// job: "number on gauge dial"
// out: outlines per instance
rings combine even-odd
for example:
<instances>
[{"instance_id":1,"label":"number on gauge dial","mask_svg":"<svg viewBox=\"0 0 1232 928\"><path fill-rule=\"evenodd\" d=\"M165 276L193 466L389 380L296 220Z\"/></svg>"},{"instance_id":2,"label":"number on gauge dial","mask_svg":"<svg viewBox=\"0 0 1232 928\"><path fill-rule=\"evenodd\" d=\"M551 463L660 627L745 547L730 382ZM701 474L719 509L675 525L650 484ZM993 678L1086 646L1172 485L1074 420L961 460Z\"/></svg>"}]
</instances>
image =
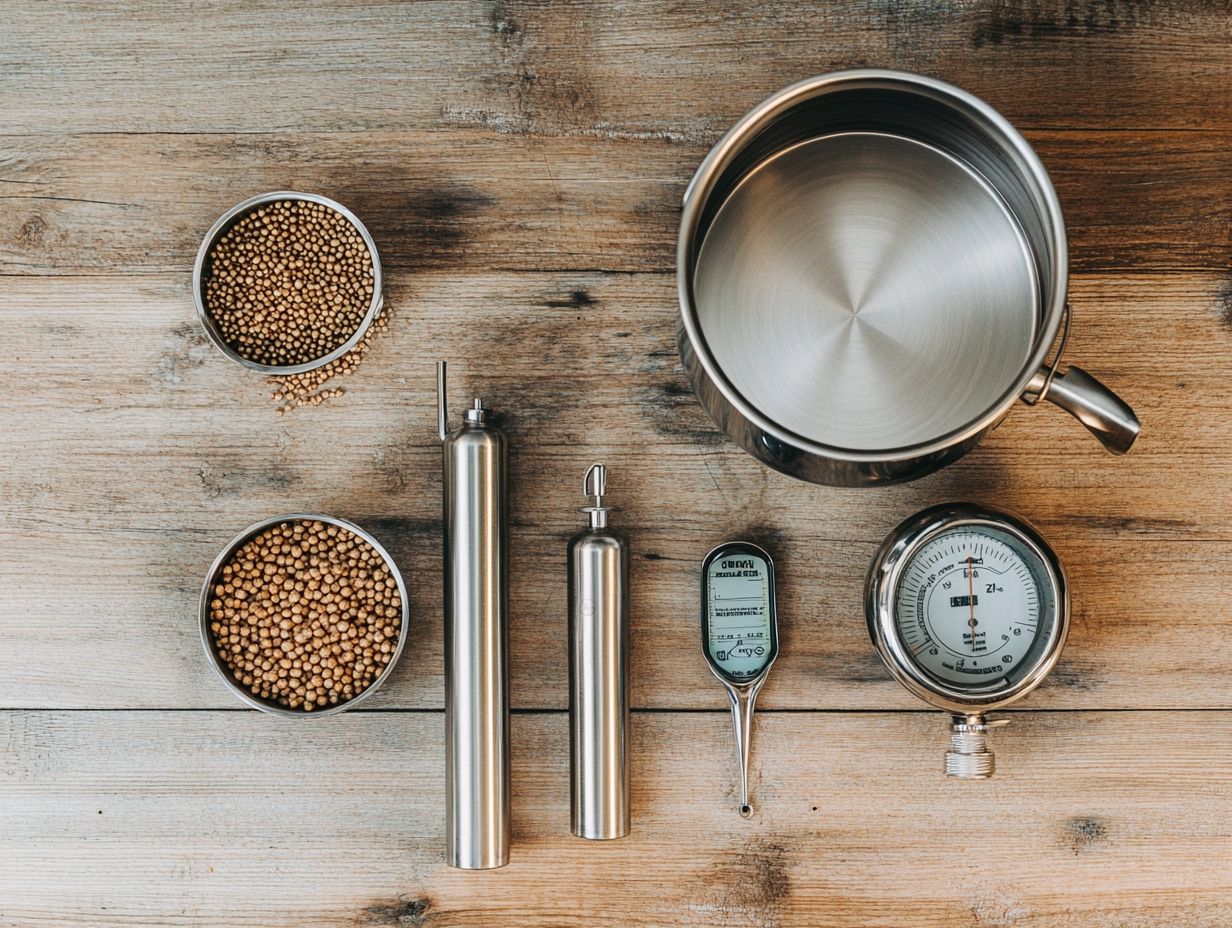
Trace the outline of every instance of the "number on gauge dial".
<instances>
[{"instance_id":1,"label":"number on gauge dial","mask_svg":"<svg viewBox=\"0 0 1232 928\"><path fill-rule=\"evenodd\" d=\"M1020 677L1030 668L1031 651L1050 621L1051 602L1045 602L1047 585L1042 580L1044 569L1036 553L1015 537L991 527L976 529L961 527L941 532L921 546L906 565L898 585L895 606L896 625L903 644L916 664L929 675L959 688L984 688Z\"/></svg>"}]
</instances>

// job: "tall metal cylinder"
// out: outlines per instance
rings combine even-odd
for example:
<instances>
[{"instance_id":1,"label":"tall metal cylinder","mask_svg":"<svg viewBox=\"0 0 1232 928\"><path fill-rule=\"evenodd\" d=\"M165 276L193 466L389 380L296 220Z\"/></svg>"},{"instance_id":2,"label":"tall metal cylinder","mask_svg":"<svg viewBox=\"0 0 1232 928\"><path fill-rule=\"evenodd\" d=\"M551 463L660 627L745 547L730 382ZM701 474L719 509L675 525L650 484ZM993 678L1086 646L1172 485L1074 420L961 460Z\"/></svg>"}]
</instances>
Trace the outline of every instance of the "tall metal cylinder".
<instances>
[{"instance_id":1,"label":"tall metal cylinder","mask_svg":"<svg viewBox=\"0 0 1232 928\"><path fill-rule=\"evenodd\" d=\"M605 469L601 463L590 468L584 481L584 493L594 496L594 505L581 510L588 514L589 526L569 542L569 649L571 744L571 831L576 836L589 839L611 839L626 836L630 828L628 727L629 711L628 662L628 555L625 541L607 528L607 509L603 504Z\"/></svg>"},{"instance_id":2,"label":"tall metal cylinder","mask_svg":"<svg viewBox=\"0 0 1232 928\"><path fill-rule=\"evenodd\" d=\"M438 362L438 421L444 460L443 491L447 863L462 869L491 869L508 864L510 837L509 707L507 651L507 447L504 435L487 421L482 402L477 399L457 431L446 431L445 364Z\"/></svg>"}]
</instances>

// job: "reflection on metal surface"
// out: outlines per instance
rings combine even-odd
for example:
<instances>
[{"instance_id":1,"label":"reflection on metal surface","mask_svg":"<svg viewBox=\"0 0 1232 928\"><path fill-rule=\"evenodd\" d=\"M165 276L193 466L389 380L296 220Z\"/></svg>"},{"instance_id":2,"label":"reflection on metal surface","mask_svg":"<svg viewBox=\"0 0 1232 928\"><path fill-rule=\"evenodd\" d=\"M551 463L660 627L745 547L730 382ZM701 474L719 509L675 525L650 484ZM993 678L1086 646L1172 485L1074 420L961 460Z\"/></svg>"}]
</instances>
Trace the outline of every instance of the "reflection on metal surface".
<instances>
[{"instance_id":1,"label":"reflection on metal surface","mask_svg":"<svg viewBox=\"0 0 1232 928\"><path fill-rule=\"evenodd\" d=\"M1014 382L1032 344L1037 313L1034 265L1020 228L996 193L967 167L938 150L904 138L874 133L843 133L803 143L762 164L736 188L714 218L698 258L694 284L702 333L719 366L742 396L785 429L823 444L861 450L894 448L931 440L971 421Z\"/></svg>"},{"instance_id":2,"label":"reflection on metal surface","mask_svg":"<svg viewBox=\"0 0 1232 928\"><path fill-rule=\"evenodd\" d=\"M1007 722L987 719L984 713L1013 704L1039 686L1057 664L1070 624L1070 602L1064 573L1056 553L1030 524L1001 510L964 503L934 506L907 519L889 534L877 553L866 577L865 604L869 632L876 649L893 677L916 697L951 714L950 743L945 760L946 775L961 779L982 779L993 775L994 758L986 743L988 731Z\"/></svg>"},{"instance_id":3,"label":"reflection on metal surface","mask_svg":"<svg viewBox=\"0 0 1232 928\"><path fill-rule=\"evenodd\" d=\"M588 516L588 527L571 540L568 547L570 720L571 734L571 832L576 836L593 840L625 837L630 831L628 734L629 720L628 550L624 539L607 528L608 509L603 500L606 485L604 464L596 464L585 474L584 491L594 502L582 510Z\"/></svg>"},{"instance_id":4,"label":"reflection on metal surface","mask_svg":"<svg viewBox=\"0 0 1232 928\"><path fill-rule=\"evenodd\" d=\"M1021 135L987 103L942 81L903 72L866 69L825 74L791 85L750 110L709 152L686 189L677 248L680 358L694 390L714 422L743 448L776 470L813 482L854 487L912 479L932 472L969 452L1022 398L1031 404L1043 394L1075 415L1112 451L1126 451L1139 430L1131 409L1092 378L1076 377L1070 391L1061 386L1068 373L1047 360L1063 319L1068 279L1066 232L1055 190L1041 162Z\"/></svg>"},{"instance_id":5,"label":"reflection on metal surface","mask_svg":"<svg viewBox=\"0 0 1232 928\"><path fill-rule=\"evenodd\" d=\"M490 869L508 864L510 837L509 707L507 649L507 450L505 436L488 422L482 402L476 399L459 428L449 433L445 420L445 366L438 362L438 427L443 439L444 468L443 489L447 861L452 866L465 869Z\"/></svg>"}]
</instances>

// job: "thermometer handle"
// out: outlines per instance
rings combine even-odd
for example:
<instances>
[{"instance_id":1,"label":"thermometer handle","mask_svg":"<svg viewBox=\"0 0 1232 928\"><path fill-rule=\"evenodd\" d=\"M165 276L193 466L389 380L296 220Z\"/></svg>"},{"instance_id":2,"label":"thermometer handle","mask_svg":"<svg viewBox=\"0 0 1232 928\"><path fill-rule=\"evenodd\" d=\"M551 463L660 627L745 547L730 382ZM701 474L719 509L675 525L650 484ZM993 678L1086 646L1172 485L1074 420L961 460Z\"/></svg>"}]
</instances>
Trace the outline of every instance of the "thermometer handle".
<instances>
[{"instance_id":1,"label":"thermometer handle","mask_svg":"<svg viewBox=\"0 0 1232 928\"><path fill-rule=\"evenodd\" d=\"M740 772L741 788L740 815L745 818L752 817L753 809L748 799L748 775L753 717L757 695L763 681L759 680L755 684L744 686L728 686L727 690L731 702L733 718L733 729Z\"/></svg>"}]
</instances>

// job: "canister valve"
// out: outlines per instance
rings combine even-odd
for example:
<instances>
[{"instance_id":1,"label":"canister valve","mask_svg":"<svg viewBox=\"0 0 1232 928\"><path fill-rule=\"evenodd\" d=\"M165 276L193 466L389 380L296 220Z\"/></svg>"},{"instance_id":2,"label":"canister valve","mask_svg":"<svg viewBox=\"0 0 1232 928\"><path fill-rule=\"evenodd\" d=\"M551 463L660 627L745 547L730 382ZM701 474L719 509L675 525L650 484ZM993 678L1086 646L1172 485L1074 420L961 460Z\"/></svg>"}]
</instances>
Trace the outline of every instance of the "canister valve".
<instances>
[{"instance_id":1,"label":"canister valve","mask_svg":"<svg viewBox=\"0 0 1232 928\"><path fill-rule=\"evenodd\" d=\"M583 507L580 511L586 513L589 518L589 527L593 529L604 528L607 524L607 514L611 510L602 503L606 487L606 472L605 465L601 463L595 463L589 468L584 477L583 486L583 495L593 498L593 505Z\"/></svg>"}]
</instances>

